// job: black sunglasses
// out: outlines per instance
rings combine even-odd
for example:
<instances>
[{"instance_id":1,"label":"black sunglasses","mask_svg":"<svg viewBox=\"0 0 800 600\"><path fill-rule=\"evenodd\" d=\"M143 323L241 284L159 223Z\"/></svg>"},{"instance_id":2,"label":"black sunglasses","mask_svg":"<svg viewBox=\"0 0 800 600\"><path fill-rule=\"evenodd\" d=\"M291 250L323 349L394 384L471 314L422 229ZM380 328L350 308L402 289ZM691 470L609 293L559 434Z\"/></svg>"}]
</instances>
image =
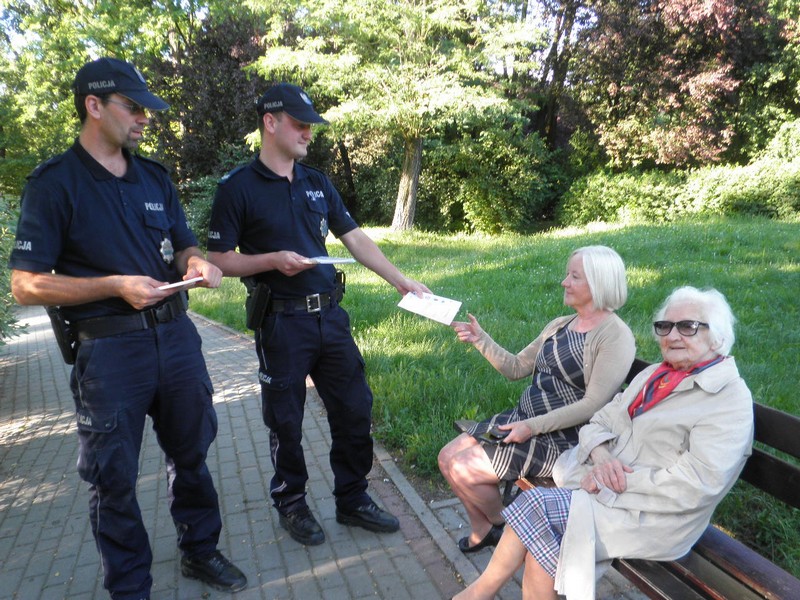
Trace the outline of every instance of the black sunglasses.
<instances>
[{"instance_id":1,"label":"black sunglasses","mask_svg":"<svg viewBox=\"0 0 800 600\"><path fill-rule=\"evenodd\" d=\"M131 115L142 114L146 114L147 109L139 104L129 104L124 102L109 98L107 98L106 101L113 104L127 108Z\"/></svg>"},{"instance_id":2,"label":"black sunglasses","mask_svg":"<svg viewBox=\"0 0 800 600\"><path fill-rule=\"evenodd\" d=\"M655 321L653 324L656 335L661 336L666 336L672 331L673 327L677 328L679 334L689 337L695 335L700 327L709 327L708 323L706 323L694 320L683 320L678 322L666 321Z\"/></svg>"}]
</instances>

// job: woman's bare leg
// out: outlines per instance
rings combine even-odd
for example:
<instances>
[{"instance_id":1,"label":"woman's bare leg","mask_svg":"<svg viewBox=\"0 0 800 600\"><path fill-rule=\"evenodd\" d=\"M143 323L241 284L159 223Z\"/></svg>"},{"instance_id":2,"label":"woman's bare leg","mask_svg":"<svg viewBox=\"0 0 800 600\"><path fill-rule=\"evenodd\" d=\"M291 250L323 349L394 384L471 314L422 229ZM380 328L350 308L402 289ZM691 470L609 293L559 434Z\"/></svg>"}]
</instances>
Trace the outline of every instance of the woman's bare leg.
<instances>
[{"instance_id":1,"label":"woman's bare leg","mask_svg":"<svg viewBox=\"0 0 800 600\"><path fill-rule=\"evenodd\" d=\"M522 592L522 600L557 600L557 594L554 588L554 579L550 576L533 556L529 552L525 558L525 569L523 577Z\"/></svg>"},{"instance_id":2,"label":"woman's bare leg","mask_svg":"<svg viewBox=\"0 0 800 600\"><path fill-rule=\"evenodd\" d=\"M439 468L455 494L462 501L470 521L471 531L469 538L470 546L479 543L488 533L492 526L504 522L501 513L503 508L501 496L498 487L499 481L484 450L476 440L467 434L462 434L445 446L439 453Z\"/></svg>"},{"instance_id":3,"label":"woman's bare leg","mask_svg":"<svg viewBox=\"0 0 800 600\"><path fill-rule=\"evenodd\" d=\"M516 534L511 527L506 527L500 541L483 573L471 584L464 590L454 597L454 600L488 600L493 599L522 565L528 552Z\"/></svg>"}]
</instances>

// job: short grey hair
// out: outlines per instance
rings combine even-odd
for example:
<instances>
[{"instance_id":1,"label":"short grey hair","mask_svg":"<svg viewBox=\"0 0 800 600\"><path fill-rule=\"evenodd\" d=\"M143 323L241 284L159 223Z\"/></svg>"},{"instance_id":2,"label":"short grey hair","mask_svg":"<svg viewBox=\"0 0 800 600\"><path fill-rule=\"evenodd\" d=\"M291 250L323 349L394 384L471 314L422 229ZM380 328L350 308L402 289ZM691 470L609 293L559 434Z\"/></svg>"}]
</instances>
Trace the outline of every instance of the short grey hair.
<instances>
[{"instance_id":1,"label":"short grey hair","mask_svg":"<svg viewBox=\"0 0 800 600\"><path fill-rule=\"evenodd\" d=\"M654 321L662 320L668 309L675 304L694 304L700 308L700 320L708 323L712 348L721 355L728 355L735 341L734 328L736 320L729 304L723 294L714 288L700 289L690 286L684 286L674 290L665 301L657 312Z\"/></svg>"},{"instance_id":2,"label":"short grey hair","mask_svg":"<svg viewBox=\"0 0 800 600\"><path fill-rule=\"evenodd\" d=\"M625 265L619 254L609 247L597 245L578 248L571 253L569 259L577 256L581 257L584 270L592 297L595 309L615 311L623 306L627 300L627 283Z\"/></svg>"}]
</instances>

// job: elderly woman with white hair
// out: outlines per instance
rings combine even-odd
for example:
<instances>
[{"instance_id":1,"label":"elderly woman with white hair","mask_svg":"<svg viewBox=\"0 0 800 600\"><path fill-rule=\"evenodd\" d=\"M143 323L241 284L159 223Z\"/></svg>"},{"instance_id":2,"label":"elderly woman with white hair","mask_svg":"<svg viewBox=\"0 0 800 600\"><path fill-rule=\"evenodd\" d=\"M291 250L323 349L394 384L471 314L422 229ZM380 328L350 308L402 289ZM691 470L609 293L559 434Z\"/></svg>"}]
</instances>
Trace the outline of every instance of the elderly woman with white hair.
<instances>
[{"instance_id":1,"label":"elderly woman with white hair","mask_svg":"<svg viewBox=\"0 0 800 600\"><path fill-rule=\"evenodd\" d=\"M472 344L500 373L513 380L531 376L531 382L520 397L515 407L477 423L447 444L439 453L440 470L464 506L470 522L471 533L459 540L458 547L465 554L496 545L502 533L502 501L498 488L499 481L513 481L522 476L549 477L558 455L578 443L578 428L619 391L635 358L635 342L631 330L615 313L627 300L626 272L622 258L612 249L605 246L585 246L572 252L567 262L566 275L562 282L564 301L575 313L556 318L527 346L517 354L506 351L484 331L471 314L469 322L456 322L452 324L460 340Z\"/></svg>"},{"instance_id":2,"label":"elderly woman with white hair","mask_svg":"<svg viewBox=\"0 0 800 600\"><path fill-rule=\"evenodd\" d=\"M625 391L600 410L580 432L578 445L560 456L552 474L559 488L537 488L524 492L504 512L508 525L485 572L458 596L458 600L492 598L524 562L523 599L554 599L561 593L569 600L594 600L596 565L606 566L616 557L669 560L685 555L707 527L714 509L735 482L751 451L753 432L753 399L729 353L734 341L734 317L724 296L717 291L685 287L675 290L657 313L653 326L664 362L643 370Z\"/></svg>"}]
</instances>

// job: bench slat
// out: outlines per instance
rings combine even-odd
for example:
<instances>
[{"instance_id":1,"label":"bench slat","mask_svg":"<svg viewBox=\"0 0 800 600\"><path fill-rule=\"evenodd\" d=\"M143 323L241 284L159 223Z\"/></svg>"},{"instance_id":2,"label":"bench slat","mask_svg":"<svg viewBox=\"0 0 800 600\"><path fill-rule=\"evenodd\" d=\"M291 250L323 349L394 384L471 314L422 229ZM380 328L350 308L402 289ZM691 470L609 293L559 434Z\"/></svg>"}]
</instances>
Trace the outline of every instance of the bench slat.
<instances>
[{"instance_id":1,"label":"bench slat","mask_svg":"<svg viewBox=\"0 0 800 600\"><path fill-rule=\"evenodd\" d=\"M797 600L800 596L800 581L758 553L713 526L709 526L692 550L718 568L734 577L759 594L757 597L772 600Z\"/></svg>"},{"instance_id":2,"label":"bench slat","mask_svg":"<svg viewBox=\"0 0 800 600\"><path fill-rule=\"evenodd\" d=\"M635 358L625 379L625 384L630 384L633 379L643 370L652 364L640 358Z\"/></svg>"},{"instance_id":3,"label":"bench slat","mask_svg":"<svg viewBox=\"0 0 800 600\"><path fill-rule=\"evenodd\" d=\"M755 415L755 440L786 453L796 458L800 458L800 419L796 416L758 403L754 403Z\"/></svg>"},{"instance_id":4,"label":"bench slat","mask_svg":"<svg viewBox=\"0 0 800 600\"><path fill-rule=\"evenodd\" d=\"M664 563L647 560L614 559L612 566L630 581L651 600L668 600L678 598L682 600L708 600L701 595L691 589L675 575L665 568Z\"/></svg>"},{"instance_id":5,"label":"bench slat","mask_svg":"<svg viewBox=\"0 0 800 600\"><path fill-rule=\"evenodd\" d=\"M800 509L800 468L759 449L754 447L753 453L749 458L742 473L740 478L777 498L790 506Z\"/></svg>"},{"instance_id":6,"label":"bench slat","mask_svg":"<svg viewBox=\"0 0 800 600\"><path fill-rule=\"evenodd\" d=\"M763 596L755 593L748 588L746 584L706 559L694 550L676 561L669 561L664 563L665 568L675 573L680 578L686 581L703 596L716 600L762 600Z\"/></svg>"}]
</instances>

